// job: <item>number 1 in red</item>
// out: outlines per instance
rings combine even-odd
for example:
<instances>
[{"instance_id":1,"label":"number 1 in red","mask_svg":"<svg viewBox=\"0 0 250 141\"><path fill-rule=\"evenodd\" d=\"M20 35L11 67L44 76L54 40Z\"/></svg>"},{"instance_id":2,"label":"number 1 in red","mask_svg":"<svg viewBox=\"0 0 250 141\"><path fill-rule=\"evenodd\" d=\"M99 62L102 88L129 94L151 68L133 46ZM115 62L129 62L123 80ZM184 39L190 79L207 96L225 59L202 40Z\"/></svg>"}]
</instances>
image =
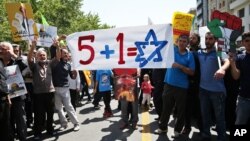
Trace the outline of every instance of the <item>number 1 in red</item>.
<instances>
[{"instance_id":1,"label":"number 1 in red","mask_svg":"<svg viewBox=\"0 0 250 141\"><path fill-rule=\"evenodd\" d=\"M124 45L123 47L124 43L124 34L123 33L119 33L116 39L117 41L118 43L119 41L119 59L118 64L125 64L123 53Z\"/></svg>"}]
</instances>

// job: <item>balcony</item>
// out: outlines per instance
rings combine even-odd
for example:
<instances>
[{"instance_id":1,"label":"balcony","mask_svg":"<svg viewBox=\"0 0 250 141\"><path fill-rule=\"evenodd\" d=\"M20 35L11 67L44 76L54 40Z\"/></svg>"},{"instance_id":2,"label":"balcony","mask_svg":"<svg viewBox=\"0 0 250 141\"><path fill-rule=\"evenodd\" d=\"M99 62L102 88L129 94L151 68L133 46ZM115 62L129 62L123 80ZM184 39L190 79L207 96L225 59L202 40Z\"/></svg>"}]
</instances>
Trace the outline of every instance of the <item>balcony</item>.
<instances>
[{"instance_id":1,"label":"balcony","mask_svg":"<svg viewBox=\"0 0 250 141\"><path fill-rule=\"evenodd\" d=\"M236 9L235 8L240 6L248 1L249 0L235 0L237 1L232 1L229 7L230 7L230 10Z\"/></svg>"}]
</instances>

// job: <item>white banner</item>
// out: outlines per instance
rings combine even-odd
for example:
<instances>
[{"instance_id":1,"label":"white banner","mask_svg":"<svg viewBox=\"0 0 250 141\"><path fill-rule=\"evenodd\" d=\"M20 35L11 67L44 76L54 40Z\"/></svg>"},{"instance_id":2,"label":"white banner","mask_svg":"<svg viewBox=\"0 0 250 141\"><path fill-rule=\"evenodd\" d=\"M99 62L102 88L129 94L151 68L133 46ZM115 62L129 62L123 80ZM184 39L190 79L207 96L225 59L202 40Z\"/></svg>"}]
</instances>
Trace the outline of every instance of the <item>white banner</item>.
<instances>
[{"instance_id":1,"label":"white banner","mask_svg":"<svg viewBox=\"0 0 250 141\"><path fill-rule=\"evenodd\" d=\"M73 64L73 69L86 70L108 69L117 68L162 68L171 67L174 60L174 55L172 39L172 28L170 24L163 24L159 25L151 25L134 27L120 28L109 29L80 32L72 34L67 37L67 44L72 54Z\"/></svg>"},{"instance_id":2,"label":"white banner","mask_svg":"<svg viewBox=\"0 0 250 141\"><path fill-rule=\"evenodd\" d=\"M40 24L37 23L37 25L36 23L39 35L37 40L37 44L38 46L51 47L51 46L53 43L53 38L54 40L57 36L57 27L51 26Z\"/></svg>"}]
</instances>

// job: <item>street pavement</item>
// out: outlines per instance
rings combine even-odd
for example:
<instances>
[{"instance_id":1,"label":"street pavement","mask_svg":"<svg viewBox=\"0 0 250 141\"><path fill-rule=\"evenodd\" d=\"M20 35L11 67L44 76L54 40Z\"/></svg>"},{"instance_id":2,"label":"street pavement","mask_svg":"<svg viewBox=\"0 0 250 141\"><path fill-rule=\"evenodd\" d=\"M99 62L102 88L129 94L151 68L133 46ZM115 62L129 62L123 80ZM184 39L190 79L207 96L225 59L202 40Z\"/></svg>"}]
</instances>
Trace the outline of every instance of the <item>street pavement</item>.
<instances>
[{"instance_id":1,"label":"street pavement","mask_svg":"<svg viewBox=\"0 0 250 141\"><path fill-rule=\"evenodd\" d=\"M138 125L136 130L134 130L130 127L126 129L122 130L119 129L121 122L121 116L120 118L121 112L117 108L118 103L117 100L112 99L111 103L111 107L114 115L108 118L103 118L104 106L103 100L99 103L102 105L100 109L94 109L92 103L86 103L87 99L83 99L81 107L77 107L77 116L80 122L80 131L73 131L73 126L71 122L68 123L68 129L61 131L59 129L60 127L57 113L54 114L55 126L55 135L51 136L47 135L44 132L40 140L49 141L185 141L189 140L192 141L196 141L200 140L198 129L192 127L192 131L190 132L189 136L182 135L180 138L174 139L171 137L173 134L174 121L172 116L169 123L168 133L159 135L154 132L158 127L157 121L154 119L158 117L157 116L154 109L147 111L142 112L141 108L139 106L139 120ZM28 141L34 140L31 129L29 129ZM215 140L216 138L216 132L212 131L212 139Z\"/></svg>"}]
</instances>

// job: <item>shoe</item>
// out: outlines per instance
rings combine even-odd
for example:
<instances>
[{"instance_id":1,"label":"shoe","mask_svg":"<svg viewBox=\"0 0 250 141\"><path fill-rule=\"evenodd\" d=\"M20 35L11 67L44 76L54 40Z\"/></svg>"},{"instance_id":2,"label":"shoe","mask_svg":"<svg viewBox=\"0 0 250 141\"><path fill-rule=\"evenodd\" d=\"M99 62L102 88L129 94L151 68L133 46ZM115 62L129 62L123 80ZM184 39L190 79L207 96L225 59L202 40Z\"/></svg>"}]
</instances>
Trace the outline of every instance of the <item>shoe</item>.
<instances>
[{"instance_id":1,"label":"shoe","mask_svg":"<svg viewBox=\"0 0 250 141\"><path fill-rule=\"evenodd\" d=\"M122 130L123 130L128 127L128 124L125 124L125 123L121 125L120 128Z\"/></svg>"},{"instance_id":2,"label":"shoe","mask_svg":"<svg viewBox=\"0 0 250 141\"><path fill-rule=\"evenodd\" d=\"M191 131L191 129L189 128L184 128L181 133L181 134L188 135Z\"/></svg>"},{"instance_id":3,"label":"shoe","mask_svg":"<svg viewBox=\"0 0 250 141\"><path fill-rule=\"evenodd\" d=\"M177 138L180 137L181 133L180 133L176 131L174 131L174 135L170 136L173 138Z\"/></svg>"},{"instance_id":4,"label":"shoe","mask_svg":"<svg viewBox=\"0 0 250 141\"><path fill-rule=\"evenodd\" d=\"M80 129L80 128L79 124L75 124L74 127L73 131L74 130L75 131L79 131Z\"/></svg>"},{"instance_id":5,"label":"shoe","mask_svg":"<svg viewBox=\"0 0 250 141\"><path fill-rule=\"evenodd\" d=\"M168 131L168 129L163 130L159 128L154 132L158 134L167 133Z\"/></svg>"},{"instance_id":6,"label":"shoe","mask_svg":"<svg viewBox=\"0 0 250 141\"><path fill-rule=\"evenodd\" d=\"M61 131L65 130L66 128L67 130L68 125L67 124L62 126L58 129Z\"/></svg>"},{"instance_id":7,"label":"shoe","mask_svg":"<svg viewBox=\"0 0 250 141\"><path fill-rule=\"evenodd\" d=\"M132 129L136 130L137 128L137 123L133 123L132 125Z\"/></svg>"},{"instance_id":8,"label":"shoe","mask_svg":"<svg viewBox=\"0 0 250 141\"><path fill-rule=\"evenodd\" d=\"M98 110L99 109L101 108L97 105L94 105L94 109Z\"/></svg>"},{"instance_id":9,"label":"shoe","mask_svg":"<svg viewBox=\"0 0 250 141\"><path fill-rule=\"evenodd\" d=\"M34 140L40 140L41 139L40 136L34 136Z\"/></svg>"},{"instance_id":10,"label":"shoe","mask_svg":"<svg viewBox=\"0 0 250 141\"><path fill-rule=\"evenodd\" d=\"M47 131L46 134L50 136L54 136L56 133L52 131Z\"/></svg>"}]
</instances>

